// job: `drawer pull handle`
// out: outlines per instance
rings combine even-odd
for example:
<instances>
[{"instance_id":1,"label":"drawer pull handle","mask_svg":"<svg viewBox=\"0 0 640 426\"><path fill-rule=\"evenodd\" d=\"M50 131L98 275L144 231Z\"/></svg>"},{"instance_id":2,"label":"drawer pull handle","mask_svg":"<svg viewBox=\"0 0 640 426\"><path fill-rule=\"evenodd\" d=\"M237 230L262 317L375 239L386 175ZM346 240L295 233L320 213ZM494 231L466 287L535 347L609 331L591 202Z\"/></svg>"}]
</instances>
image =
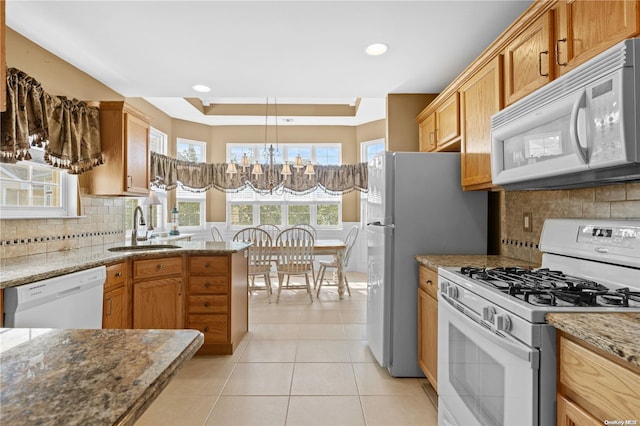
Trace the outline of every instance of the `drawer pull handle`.
<instances>
[{"instance_id":1,"label":"drawer pull handle","mask_svg":"<svg viewBox=\"0 0 640 426\"><path fill-rule=\"evenodd\" d=\"M204 332L209 332L209 327L207 326L205 327L204 328Z\"/></svg>"},{"instance_id":2,"label":"drawer pull handle","mask_svg":"<svg viewBox=\"0 0 640 426\"><path fill-rule=\"evenodd\" d=\"M555 56L556 64L559 66L566 66L569 64L566 62L560 63L560 48L559 43L563 42L565 43L567 42L567 38L561 38L563 39L556 40L555 52Z\"/></svg>"},{"instance_id":3,"label":"drawer pull handle","mask_svg":"<svg viewBox=\"0 0 640 426\"><path fill-rule=\"evenodd\" d=\"M538 63L538 71L540 76L543 77L548 77L549 75L549 73L543 73L542 70L542 55L547 55L549 54L548 50L546 51L539 52Z\"/></svg>"},{"instance_id":4,"label":"drawer pull handle","mask_svg":"<svg viewBox=\"0 0 640 426\"><path fill-rule=\"evenodd\" d=\"M116 278L118 278L122 276L122 273L120 272L116 272L115 275Z\"/></svg>"}]
</instances>

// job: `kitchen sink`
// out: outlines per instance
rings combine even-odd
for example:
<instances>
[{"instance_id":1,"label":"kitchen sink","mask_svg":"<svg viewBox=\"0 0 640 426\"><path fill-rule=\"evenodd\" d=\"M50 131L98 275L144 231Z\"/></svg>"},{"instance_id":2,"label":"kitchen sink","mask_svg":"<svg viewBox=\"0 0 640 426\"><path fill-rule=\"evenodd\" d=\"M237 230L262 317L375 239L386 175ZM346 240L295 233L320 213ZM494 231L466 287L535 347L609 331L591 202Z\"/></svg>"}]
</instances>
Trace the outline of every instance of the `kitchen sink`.
<instances>
[{"instance_id":1,"label":"kitchen sink","mask_svg":"<svg viewBox=\"0 0 640 426\"><path fill-rule=\"evenodd\" d=\"M108 248L108 251L116 252L129 251L146 251L168 249L176 249L181 248L181 246L173 245L154 244L153 245L119 246Z\"/></svg>"}]
</instances>

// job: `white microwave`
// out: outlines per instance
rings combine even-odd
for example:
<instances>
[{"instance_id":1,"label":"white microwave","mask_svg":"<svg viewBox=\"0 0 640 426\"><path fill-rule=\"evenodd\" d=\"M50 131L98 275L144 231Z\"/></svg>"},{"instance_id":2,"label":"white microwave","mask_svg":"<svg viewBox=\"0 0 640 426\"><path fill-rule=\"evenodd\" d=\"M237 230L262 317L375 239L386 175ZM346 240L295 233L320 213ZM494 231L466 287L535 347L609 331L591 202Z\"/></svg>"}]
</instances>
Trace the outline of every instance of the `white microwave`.
<instances>
[{"instance_id":1,"label":"white microwave","mask_svg":"<svg viewBox=\"0 0 640 426\"><path fill-rule=\"evenodd\" d=\"M507 189L541 189L581 187L640 179L640 129L640 39L627 39L492 116L491 134L492 144L492 182Z\"/></svg>"}]
</instances>

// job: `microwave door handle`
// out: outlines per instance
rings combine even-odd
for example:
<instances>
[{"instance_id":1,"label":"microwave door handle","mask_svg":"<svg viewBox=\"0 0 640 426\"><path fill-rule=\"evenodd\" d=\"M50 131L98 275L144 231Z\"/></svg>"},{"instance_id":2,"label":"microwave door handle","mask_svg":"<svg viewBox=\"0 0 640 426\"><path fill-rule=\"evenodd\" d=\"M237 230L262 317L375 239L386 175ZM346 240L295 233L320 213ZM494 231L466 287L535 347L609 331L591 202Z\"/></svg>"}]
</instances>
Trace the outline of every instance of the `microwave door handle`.
<instances>
[{"instance_id":1,"label":"microwave door handle","mask_svg":"<svg viewBox=\"0 0 640 426\"><path fill-rule=\"evenodd\" d=\"M587 164L587 149L582 147L580 143L578 124L579 118L579 114L580 110L586 108L586 91L583 90L581 94L574 104L572 108L571 114L570 129L570 138L574 145L577 154L580 160L583 164Z\"/></svg>"}]
</instances>

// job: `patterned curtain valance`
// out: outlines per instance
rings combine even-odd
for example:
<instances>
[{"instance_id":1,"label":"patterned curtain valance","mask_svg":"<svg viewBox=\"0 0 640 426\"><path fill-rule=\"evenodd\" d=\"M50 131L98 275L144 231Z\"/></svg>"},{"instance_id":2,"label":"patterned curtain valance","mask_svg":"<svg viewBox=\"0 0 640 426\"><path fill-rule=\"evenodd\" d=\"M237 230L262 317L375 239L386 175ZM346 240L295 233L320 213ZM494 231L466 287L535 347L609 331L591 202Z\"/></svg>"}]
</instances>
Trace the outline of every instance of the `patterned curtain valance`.
<instances>
[{"instance_id":1,"label":"patterned curtain valance","mask_svg":"<svg viewBox=\"0 0 640 426\"><path fill-rule=\"evenodd\" d=\"M262 164L264 173L256 177L250 174L250 168L243 172L240 167L237 174L232 175L226 174L227 164L223 163L213 164L188 162L151 152L150 176L152 186L163 189L172 190L179 186L183 189L194 192L201 192L213 188L226 192L237 192L249 187L260 193L270 193L269 177L271 170L270 166ZM280 174L283 165L274 164L275 173L271 176L275 179L273 190L303 195L314 191L319 187L331 194L341 194L355 190L367 192L367 163L348 165L314 165L316 173L310 177L300 172L295 172L286 178Z\"/></svg>"},{"instance_id":2,"label":"patterned curtain valance","mask_svg":"<svg viewBox=\"0 0 640 426\"><path fill-rule=\"evenodd\" d=\"M55 167L66 169L72 174L79 174L102 163L99 120L99 110L81 101L67 99L66 97L50 95L43 90L40 83L23 72L11 67L7 71L7 110L1 114L0 149L0 162L11 163L21 160L32 159L28 149L32 146L45 146L45 161Z\"/></svg>"}]
</instances>

